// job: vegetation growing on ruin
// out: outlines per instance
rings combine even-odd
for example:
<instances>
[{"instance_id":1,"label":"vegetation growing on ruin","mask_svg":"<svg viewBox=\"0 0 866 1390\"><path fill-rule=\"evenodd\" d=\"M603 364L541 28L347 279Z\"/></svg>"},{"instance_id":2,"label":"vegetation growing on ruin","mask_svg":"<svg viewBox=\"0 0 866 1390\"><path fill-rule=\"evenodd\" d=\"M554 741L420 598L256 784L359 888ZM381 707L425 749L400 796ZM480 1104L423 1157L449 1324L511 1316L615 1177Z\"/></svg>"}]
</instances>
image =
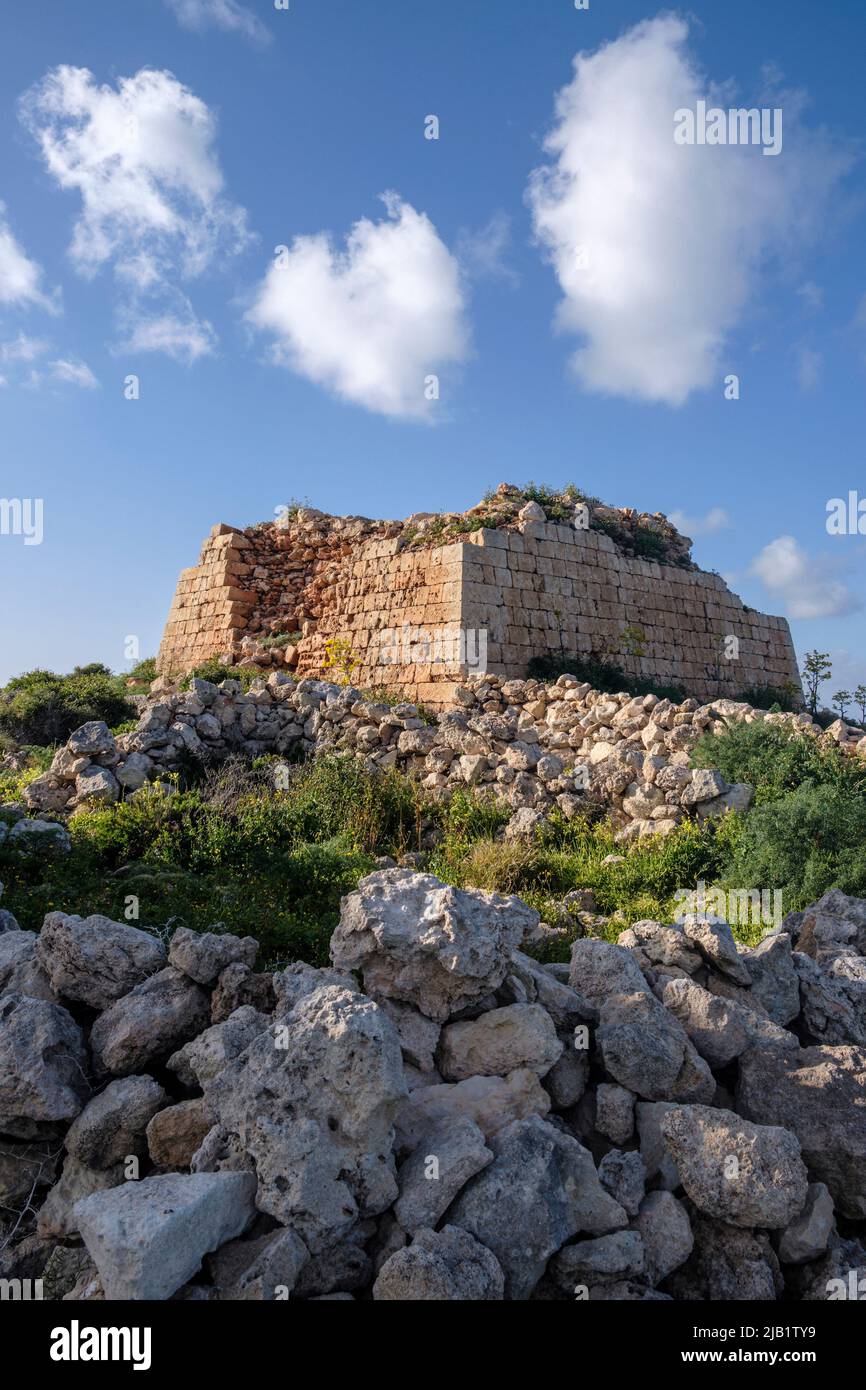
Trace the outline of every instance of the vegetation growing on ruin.
<instances>
[{"instance_id":1,"label":"vegetation growing on ruin","mask_svg":"<svg viewBox=\"0 0 866 1390\"><path fill-rule=\"evenodd\" d=\"M674 527L662 518L643 518L632 512L612 507L570 483L560 490L530 481L520 486L503 484L486 492L481 502L464 513L446 513L404 525L401 535L403 546L410 548L422 548L454 542L481 528L490 529L517 527L520 509L531 501L542 507L549 522L572 523L577 505L586 507L588 528L607 534L621 550L639 557L689 567L693 564Z\"/></svg>"},{"instance_id":2,"label":"vegetation growing on ruin","mask_svg":"<svg viewBox=\"0 0 866 1390\"><path fill-rule=\"evenodd\" d=\"M554 683L561 675L572 675L578 680L590 684L594 689L607 693L627 692L633 695L655 694L660 699L668 699L675 703L681 703L687 696L686 690L678 685L662 683L651 678L640 678L627 673L607 655L593 654L584 657L556 652L532 658L527 665L526 674L528 678Z\"/></svg>"},{"instance_id":3,"label":"vegetation growing on ruin","mask_svg":"<svg viewBox=\"0 0 866 1390\"><path fill-rule=\"evenodd\" d=\"M217 658L212 658L190 671L180 683L180 689L187 690L194 679L201 679L217 684L227 679L239 682L244 691L249 689L255 679L265 674L258 667L231 666L222 662Z\"/></svg>"}]
</instances>

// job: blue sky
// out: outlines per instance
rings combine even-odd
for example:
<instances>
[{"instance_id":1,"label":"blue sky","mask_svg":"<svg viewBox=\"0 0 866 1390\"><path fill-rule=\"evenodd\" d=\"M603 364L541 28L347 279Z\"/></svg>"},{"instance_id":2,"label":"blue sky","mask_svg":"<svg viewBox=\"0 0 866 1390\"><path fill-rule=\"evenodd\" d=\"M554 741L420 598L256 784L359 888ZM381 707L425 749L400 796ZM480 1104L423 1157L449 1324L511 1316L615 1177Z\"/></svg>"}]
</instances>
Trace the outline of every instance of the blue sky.
<instances>
[{"instance_id":1,"label":"blue sky","mask_svg":"<svg viewBox=\"0 0 866 1390\"><path fill-rule=\"evenodd\" d=\"M595 0L582 12L569 0L292 0L286 12L263 0L7 1L0 36L0 497L44 500L43 543L0 533L0 679L37 665L61 669L96 659L123 670L125 637L136 635L142 656L155 652L177 577L215 521L249 525L296 497L328 511L390 517L469 506L498 481L572 482L612 503L678 514L700 564L721 571L749 604L790 617L797 650L828 649L837 663L832 689L865 680L862 535L827 535L826 502L866 486L862 461L866 372L862 71L866 11L848 1L696 4L681 12ZM760 148L675 149L667 112L699 95L719 105L782 108L783 152L766 158ZM575 249L590 247L590 280L574 275ZM724 399L727 375L739 376L739 400ZM439 117L439 140L424 139L427 116ZM422 383L435 373L440 399L428 401ZM139 399L124 398L128 376L139 377Z\"/></svg>"}]
</instances>

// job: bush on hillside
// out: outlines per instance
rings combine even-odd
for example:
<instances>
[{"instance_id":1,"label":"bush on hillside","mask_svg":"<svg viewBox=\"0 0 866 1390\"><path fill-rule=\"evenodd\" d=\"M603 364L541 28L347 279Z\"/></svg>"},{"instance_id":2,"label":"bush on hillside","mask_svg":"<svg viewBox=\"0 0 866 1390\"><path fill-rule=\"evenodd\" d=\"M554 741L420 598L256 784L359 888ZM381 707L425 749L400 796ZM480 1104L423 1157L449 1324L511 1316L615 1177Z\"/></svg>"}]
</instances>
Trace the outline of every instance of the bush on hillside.
<instances>
[{"instance_id":1,"label":"bush on hillside","mask_svg":"<svg viewBox=\"0 0 866 1390\"><path fill-rule=\"evenodd\" d=\"M722 880L729 887L747 886L782 889L783 911L797 910L819 899L829 888L838 887L844 892L859 897L866 897L866 802L842 786L826 784L818 786L804 783L796 790L756 808L740 822L730 858Z\"/></svg>"},{"instance_id":2,"label":"bush on hillside","mask_svg":"<svg viewBox=\"0 0 866 1390\"><path fill-rule=\"evenodd\" d=\"M234 680L239 682L244 690L248 690L256 679L268 673L257 667L237 667L228 665L215 658L211 658L189 672L179 686L183 690L188 690L193 679L199 679L218 684L225 680Z\"/></svg>"},{"instance_id":3,"label":"bush on hillside","mask_svg":"<svg viewBox=\"0 0 866 1390\"><path fill-rule=\"evenodd\" d=\"M13 678L0 692L0 730L22 744L46 746L65 741L76 728L89 720L101 720L113 727L136 717L136 709L123 692L122 681L99 662L76 668L67 676L44 670L34 670Z\"/></svg>"},{"instance_id":4,"label":"bush on hillside","mask_svg":"<svg viewBox=\"0 0 866 1390\"><path fill-rule=\"evenodd\" d=\"M137 662L127 674L126 679L142 683L149 683L156 679L157 675L156 662L156 657L149 657Z\"/></svg>"},{"instance_id":5,"label":"bush on hillside","mask_svg":"<svg viewBox=\"0 0 866 1390\"><path fill-rule=\"evenodd\" d=\"M783 726L757 721L752 723L738 722L730 724L722 735L705 735L695 746L692 755L693 766L718 769L728 782L747 782L755 788L755 803L761 805L803 787L832 786L844 791L849 797L866 798L866 769L860 760L848 757L832 745L821 744L814 736L795 732Z\"/></svg>"}]
</instances>

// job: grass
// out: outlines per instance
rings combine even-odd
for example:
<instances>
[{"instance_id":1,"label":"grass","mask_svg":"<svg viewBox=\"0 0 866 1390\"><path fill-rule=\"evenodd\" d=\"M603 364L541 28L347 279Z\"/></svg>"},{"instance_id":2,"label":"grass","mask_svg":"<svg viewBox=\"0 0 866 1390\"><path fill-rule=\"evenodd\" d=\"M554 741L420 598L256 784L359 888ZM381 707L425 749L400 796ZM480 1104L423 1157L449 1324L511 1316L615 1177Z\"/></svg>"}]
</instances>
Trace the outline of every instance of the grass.
<instances>
[{"instance_id":1,"label":"grass","mask_svg":"<svg viewBox=\"0 0 866 1390\"><path fill-rule=\"evenodd\" d=\"M643 918L674 921L677 893L701 882L730 889L782 889L785 912L804 906L833 886L866 896L866 769L831 746L786 729L759 723L731 725L721 736L704 738L694 750L695 765L718 767L729 781L750 781L756 788L756 807L746 815L681 825L670 835L618 846L613 825L590 815L568 821L555 810L532 842L508 842L501 837L510 810L460 789L446 802L430 802L419 784L394 771L372 772L361 759L331 755L290 767L286 789L274 787L274 759L232 760L167 795L153 790L70 819L70 854L23 853L8 842L0 846L0 878L5 886L2 901L26 928L39 930L45 913L53 909L135 922L164 935L180 924L201 930L214 926L259 938L269 968L296 958L323 965L342 897L373 867L377 856L425 850L428 870L454 886L517 894L539 911L542 921L567 928L566 935L534 951L564 961L581 927L562 902L574 888L592 889L602 923L593 928L612 941L625 926ZM36 750L31 767L0 782L2 799L14 800L20 781L45 764L51 750ZM734 927L747 945L760 938L760 928Z\"/></svg>"},{"instance_id":2,"label":"grass","mask_svg":"<svg viewBox=\"0 0 866 1390\"><path fill-rule=\"evenodd\" d=\"M301 957L319 965L326 961L328 940L338 920L340 898L374 867L377 855L399 855L435 842L427 867L450 884L520 894L551 923L562 918L562 898L574 887L592 887L602 913L616 917L610 935L642 916L670 917L674 891L703 877L710 881L719 856L715 828L685 826L668 839L645 841L624 851L624 864L604 865L602 859L617 849L611 827L554 817L537 844L515 844L495 838L508 820L509 811L459 790L448 803L429 804L419 786L394 771L371 773L360 760L332 755L291 768L287 791L274 790L271 759L260 760L252 767L236 760L204 775L200 785L166 795L151 792L71 818L72 851L66 855L24 857L10 845L0 846L0 876L6 885L3 901L26 929L38 929L46 912L55 909L87 915L97 912L164 933L181 924L202 930L218 923L234 933L256 935L270 965ZM556 946L559 958L567 958L570 938Z\"/></svg>"},{"instance_id":3,"label":"grass","mask_svg":"<svg viewBox=\"0 0 866 1390\"><path fill-rule=\"evenodd\" d=\"M0 802L19 802L27 785L42 773L48 770L54 754L54 748L31 745L15 750L27 760L19 769L0 769Z\"/></svg>"}]
</instances>

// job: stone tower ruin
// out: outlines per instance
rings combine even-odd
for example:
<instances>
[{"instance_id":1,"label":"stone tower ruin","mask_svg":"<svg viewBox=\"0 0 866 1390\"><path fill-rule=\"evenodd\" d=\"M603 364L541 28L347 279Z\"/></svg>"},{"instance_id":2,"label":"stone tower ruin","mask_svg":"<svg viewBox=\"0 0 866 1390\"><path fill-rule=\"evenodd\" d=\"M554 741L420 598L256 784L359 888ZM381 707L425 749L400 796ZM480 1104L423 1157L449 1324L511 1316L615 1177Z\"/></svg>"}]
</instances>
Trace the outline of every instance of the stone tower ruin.
<instances>
[{"instance_id":1,"label":"stone tower ruin","mask_svg":"<svg viewBox=\"0 0 866 1390\"><path fill-rule=\"evenodd\" d=\"M664 517L573 501L573 495L547 495L543 506L505 484L495 495L467 513L421 514L398 523L330 516L304 506L286 511L279 520L242 530L218 524L204 543L199 562L180 576L157 659L161 674L182 674L211 658L297 674L343 679L365 688L385 687L437 708L446 705L465 676L481 668L506 677L524 677L530 658L549 655L603 656L632 676L681 687L701 699L732 696L754 687L801 685L788 622L746 607L718 575L699 570L690 559L690 544Z\"/></svg>"}]
</instances>

